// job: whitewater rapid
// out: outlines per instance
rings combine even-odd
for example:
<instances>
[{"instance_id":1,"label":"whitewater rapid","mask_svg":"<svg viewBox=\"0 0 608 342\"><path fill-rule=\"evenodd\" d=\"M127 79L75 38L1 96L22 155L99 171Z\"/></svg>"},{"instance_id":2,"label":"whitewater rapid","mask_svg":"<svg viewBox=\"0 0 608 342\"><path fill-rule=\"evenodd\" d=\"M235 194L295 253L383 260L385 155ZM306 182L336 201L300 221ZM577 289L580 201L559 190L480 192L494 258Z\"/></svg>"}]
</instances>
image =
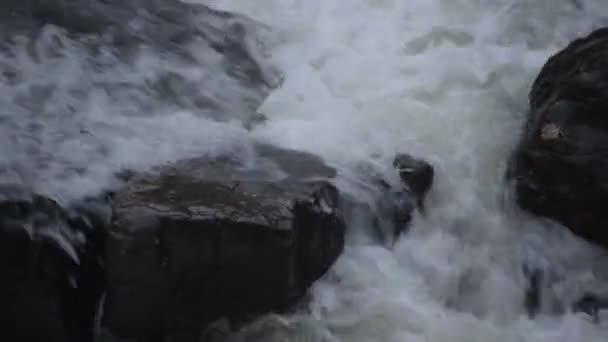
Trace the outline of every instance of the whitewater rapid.
<instances>
[{"instance_id":1,"label":"whitewater rapid","mask_svg":"<svg viewBox=\"0 0 608 342\"><path fill-rule=\"evenodd\" d=\"M563 228L529 216L515 208L503 178L507 158L517 139L526 113L528 88L547 58L576 37L608 22L604 0L559 1L543 0L210 0L202 2L214 7L242 13L271 26L276 35L269 60L283 72L283 82L258 109L270 119L251 133L258 138L319 154L346 175L362 159L383 167L399 152L407 152L430 161L436 168L436 180L428 200L428 215L416 215L412 229L391 251L368 242L352 242L329 275L315 286L309 312L283 317L267 317L235 337L239 341L338 341L342 342L403 341L411 342L534 341L608 341L608 321L593 322L588 316L569 312L569 305L587 291L605 292L608 288L608 255L572 236ZM525 312L526 268L544 270L540 314L531 320Z\"/></svg>"},{"instance_id":2,"label":"whitewater rapid","mask_svg":"<svg viewBox=\"0 0 608 342\"><path fill-rule=\"evenodd\" d=\"M236 342L476 342L608 342L608 316L596 322L585 314L569 312L569 306L585 292L608 293L608 255L554 224L530 216L515 207L504 177L507 158L517 141L526 114L528 89L547 58L573 39L608 23L607 0L189 0L249 16L263 25L239 19L266 83L279 86L267 96L264 87L248 87L227 73L224 57L206 43L189 44L176 54L144 49L125 62L102 40L75 39L60 28L49 25L37 36L19 35L0 47L0 184L23 185L65 203L116 185L115 173L124 169L141 170L158 164L201 155L248 155L253 139L316 153L339 171L338 185L344 193L360 191L352 184L363 162L390 177L392 158L398 153L407 153L432 163L435 169L435 181L426 203L427 213L415 215L412 228L389 250L368 237L370 227L351 225L346 250L329 273L312 288L310 304L291 315L265 317L231 338ZM528 317L525 306L530 271L542 271L541 308L533 319ZM211 37L220 41L230 29L223 20L200 18ZM256 103L267 121L250 129L242 127ZM184 61L180 53L194 60Z\"/></svg>"}]
</instances>

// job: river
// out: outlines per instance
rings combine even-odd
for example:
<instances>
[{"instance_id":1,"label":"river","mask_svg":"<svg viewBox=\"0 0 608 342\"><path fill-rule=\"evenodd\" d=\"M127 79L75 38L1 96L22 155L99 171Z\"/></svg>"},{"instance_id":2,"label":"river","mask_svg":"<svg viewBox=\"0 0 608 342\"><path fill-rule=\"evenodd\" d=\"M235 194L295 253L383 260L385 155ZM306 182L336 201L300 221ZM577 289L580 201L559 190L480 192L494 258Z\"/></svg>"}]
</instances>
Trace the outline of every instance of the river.
<instances>
[{"instance_id":1,"label":"river","mask_svg":"<svg viewBox=\"0 0 608 342\"><path fill-rule=\"evenodd\" d=\"M291 315L264 317L231 338L236 341L401 342L603 342L608 340L608 319L596 321L584 314L571 312L570 305L587 292L608 293L608 255L553 223L526 214L516 207L503 176L510 151L514 148L526 116L528 89L547 58L572 40L608 23L605 0L196 0L212 7L243 14L261 23L265 53L255 57L263 64L268 84L279 85L266 96L257 89L249 89L221 72L219 56L205 49L192 52L198 58L196 67L154 53L142 54L128 66L99 50L92 70L86 47L52 26L47 28L34 40L22 37L0 59L3 69L0 105L0 181L9 184L23 184L67 202L112 186L114 172L124 168L139 169L189 156L239 153L254 139L315 153L339 170L338 186L345 192L354 191L350 177L365 162L388 175L394 155L403 152L425 159L435 167L435 181L426 202L426 214L415 214L411 229L389 249L369 238L369 227L351 225L347 247L329 274L314 285L308 306ZM168 74L192 81L193 86L175 90L187 101L198 95L222 116L238 118L253 103L262 103L256 110L268 120L248 130L232 120L215 121L213 116L164 108L161 100L133 85ZM532 271L540 273L540 311L533 317L528 316L525 303Z\"/></svg>"}]
</instances>

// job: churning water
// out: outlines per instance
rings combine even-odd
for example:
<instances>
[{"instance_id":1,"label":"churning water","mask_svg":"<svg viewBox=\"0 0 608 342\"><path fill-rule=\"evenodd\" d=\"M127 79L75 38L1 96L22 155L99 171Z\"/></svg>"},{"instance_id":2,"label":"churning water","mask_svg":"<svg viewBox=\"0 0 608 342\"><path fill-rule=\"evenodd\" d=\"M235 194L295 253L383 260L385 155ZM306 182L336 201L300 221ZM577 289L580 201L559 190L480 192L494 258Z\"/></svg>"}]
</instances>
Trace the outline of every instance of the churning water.
<instances>
[{"instance_id":1,"label":"churning water","mask_svg":"<svg viewBox=\"0 0 608 342\"><path fill-rule=\"evenodd\" d=\"M272 26L279 37L271 50L271 60L283 73L284 83L268 97L259 109L270 120L252 133L281 145L312 151L346 171L360 159L388 166L395 153L406 152L431 161L437 172L426 216L417 215L412 229L391 251L372 244L351 243L329 276L315 285L313 302L308 313L289 317L270 317L247 329L238 338L255 341L405 341L409 342L536 341L608 341L608 322L595 323L587 316L569 312L570 304L586 291L608 291L608 256L574 237L561 228L522 214L514 206L503 178L505 162L518 137L526 111L529 86L548 57L576 37L608 22L608 6L601 0L209 0L209 5L238 12ZM529 285L526 270L543 270L540 313L531 320L525 313L525 293Z\"/></svg>"},{"instance_id":2,"label":"churning water","mask_svg":"<svg viewBox=\"0 0 608 342\"><path fill-rule=\"evenodd\" d=\"M525 116L528 87L548 57L574 38L608 23L608 7L604 0L196 0L216 8L241 13L260 22L256 27L266 49L253 57L261 63L267 85L281 84L262 103L267 89L248 87L225 73L222 57L202 43L188 45L189 62L143 50L127 65L97 44L93 60L86 42L76 41L52 25L35 38L18 36L1 55L2 76L0 106L0 181L23 184L67 201L111 185L113 174L123 168L140 168L201 153L240 153L253 138L316 153L340 170L342 190L350 192L348 176L362 161L387 169L395 153L404 152L430 161L437 172L425 215L416 215L412 228L391 250L355 237L328 276L315 285L309 309L290 316L264 318L234 337L237 341L444 342L474 341L587 342L608 341L608 321L570 312L569 306L585 292L608 292L608 256L555 225L526 215L514 206L503 177L508 155L516 142ZM530 270L542 270L540 314L529 319L525 307ZM240 127L242 113L250 112L253 103L268 120L250 130ZM170 92L175 106L166 106L158 96ZM188 87L171 87L172 76L185 80ZM199 105L181 102L198 101L212 113L193 112ZM215 121L212 114L220 112L225 120ZM367 227L351 227L352 235ZM251 36L245 42L256 45Z\"/></svg>"}]
</instances>

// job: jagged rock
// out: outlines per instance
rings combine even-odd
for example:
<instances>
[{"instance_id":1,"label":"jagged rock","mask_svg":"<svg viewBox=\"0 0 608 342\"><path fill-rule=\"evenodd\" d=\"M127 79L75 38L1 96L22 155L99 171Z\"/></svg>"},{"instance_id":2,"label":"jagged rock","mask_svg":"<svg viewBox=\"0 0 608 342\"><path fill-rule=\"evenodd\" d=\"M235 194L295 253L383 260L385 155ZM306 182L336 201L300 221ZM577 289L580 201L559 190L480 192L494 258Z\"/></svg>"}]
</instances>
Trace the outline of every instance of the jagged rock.
<instances>
[{"instance_id":1,"label":"jagged rock","mask_svg":"<svg viewBox=\"0 0 608 342\"><path fill-rule=\"evenodd\" d=\"M510 162L508 177L514 180L517 201L521 207L535 214L551 218L561 223L580 236L608 248L608 214L606 208L608 197L608 118L605 113L608 108L608 55L608 29L601 29L573 42L567 47L549 59L534 82L529 98L530 110L522 138Z\"/></svg>"},{"instance_id":2,"label":"jagged rock","mask_svg":"<svg viewBox=\"0 0 608 342\"><path fill-rule=\"evenodd\" d=\"M88 215L78 209L66 211L54 201L43 196L23 194L16 196L12 192L0 200L0 273L2 277L0 284L0 337L4 341L36 342L40 341L61 342L92 342L96 315L103 291L104 279L102 266L103 240L103 218L95 219L91 209Z\"/></svg>"},{"instance_id":3,"label":"jagged rock","mask_svg":"<svg viewBox=\"0 0 608 342\"><path fill-rule=\"evenodd\" d=\"M380 182L381 195L378 202L377 213L374 220L378 230L382 233L384 242L388 244L394 243L399 236L408 228L411 222L414 210L424 211L424 200L431 187L435 173L432 165L423 160L415 158L407 154L398 154L393 161L393 166L397 171L401 182L400 186L392 186L386 182Z\"/></svg>"},{"instance_id":4,"label":"jagged rock","mask_svg":"<svg viewBox=\"0 0 608 342\"><path fill-rule=\"evenodd\" d=\"M136 176L130 181L127 189L115 195L113 224L107 242L107 264L108 290L104 318L104 326L117 337L146 341L167 338L177 341L196 341L206 324L222 318L237 321L265 312L287 309L303 296L311 284L325 273L343 250L345 226L339 210L339 192L328 181L336 172L309 154L259 145L253 164L225 158L209 160L201 158L183 161L159 168L158 173Z\"/></svg>"},{"instance_id":5,"label":"jagged rock","mask_svg":"<svg viewBox=\"0 0 608 342\"><path fill-rule=\"evenodd\" d=\"M130 164L132 168L146 167L185 152L180 143L171 143L166 153L154 158L121 159L121 153L140 143L146 147L157 141L155 133L146 135L146 126L161 128L165 120L186 125L182 118L199 122L207 120L240 122L247 128L263 123L265 116L255 112L272 87L279 84L278 72L267 61L267 46L273 42L274 35L268 27L245 16L214 10L203 5L174 0L5 0L0 11L0 86L3 92L0 103L0 146L7 147L0 152L0 181L31 186L38 192L72 199L113 186L112 172L118 164ZM87 186L72 186L92 178L100 180ZM170 138L182 141L186 130ZM124 137L128 137L128 146L115 143ZM202 139L193 139L193 144L203 144Z\"/></svg>"},{"instance_id":6,"label":"jagged rock","mask_svg":"<svg viewBox=\"0 0 608 342\"><path fill-rule=\"evenodd\" d=\"M365 201L355 197L349 198L344 209L348 213L347 217L350 219L349 226L356 225L361 225L374 228L374 233L380 242L388 246L392 245L404 231L408 228L411 221L413 212L418 209L424 212L424 200L431 187L434 176L434 169L429 163L406 154L398 154L394 159L393 164L395 175L399 180L395 182L388 179L378 172L370 169L370 165L362 165L359 176L360 182L365 185L364 192L368 194L370 199Z\"/></svg>"},{"instance_id":7,"label":"jagged rock","mask_svg":"<svg viewBox=\"0 0 608 342\"><path fill-rule=\"evenodd\" d=\"M433 166L424 160L418 159L406 154L399 154L394 158L393 166L397 169L403 185L416 197L416 201L420 209L424 210L423 202L432 185L434 174L434 170Z\"/></svg>"},{"instance_id":8,"label":"jagged rock","mask_svg":"<svg viewBox=\"0 0 608 342\"><path fill-rule=\"evenodd\" d=\"M587 293L581 297L578 301L573 304L572 309L573 312L583 312L593 317L596 321L599 320L599 313L604 310L608 310L608 298L599 296L591 293Z\"/></svg>"}]
</instances>

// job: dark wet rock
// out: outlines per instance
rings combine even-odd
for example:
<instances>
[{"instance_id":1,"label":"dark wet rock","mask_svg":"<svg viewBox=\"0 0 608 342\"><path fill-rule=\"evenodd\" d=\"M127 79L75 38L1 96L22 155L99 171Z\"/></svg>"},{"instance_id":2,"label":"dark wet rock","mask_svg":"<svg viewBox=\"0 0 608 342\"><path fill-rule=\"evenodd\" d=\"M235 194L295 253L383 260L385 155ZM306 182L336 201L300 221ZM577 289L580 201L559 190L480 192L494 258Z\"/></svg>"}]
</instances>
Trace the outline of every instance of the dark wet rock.
<instances>
[{"instance_id":1,"label":"dark wet rock","mask_svg":"<svg viewBox=\"0 0 608 342\"><path fill-rule=\"evenodd\" d=\"M71 112L84 110L92 96L102 92L115 102L120 113L131 107L128 115L142 115L171 110L189 110L217 120L241 119L245 125L259 124L261 115L255 111L270 89L278 85L280 78L277 72L264 62L262 36L269 32L268 28L244 16L216 10L200 4L187 3L177 0L30 0L4 2L0 20L0 65L6 83L17 85L33 81L32 89L17 96L16 103L33 111L44 111L54 100L66 101ZM30 80L27 70L21 70L23 61L12 57L20 54L24 39L28 56L34 64L47 64L52 68L60 60L72 59L77 65L72 66L73 72L82 74L76 85L55 80ZM146 76L136 72L142 57L152 55L157 61L147 61ZM212 82L223 90L205 87ZM62 95L68 98L56 99Z\"/></svg>"},{"instance_id":2,"label":"dark wet rock","mask_svg":"<svg viewBox=\"0 0 608 342\"><path fill-rule=\"evenodd\" d=\"M374 233L379 241L385 245L389 246L393 244L403 232L407 230L410 224L415 210L424 211L424 200L431 187L434 175L434 169L429 163L406 154L400 154L395 157L392 165L395 171L393 177L376 172L368 165L361 166L359 178L364 187L362 191L368 195L365 199L353 197L346 200L344 209L349 219L349 226L355 225L373 227Z\"/></svg>"},{"instance_id":3,"label":"dark wet rock","mask_svg":"<svg viewBox=\"0 0 608 342\"><path fill-rule=\"evenodd\" d=\"M529 317L534 318L538 314L542 307L542 288L544 275L543 271L539 269L530 268L524 265L523 272L526 277L528 282L524 298L524 305L527 313Z\"/></svg>"},{"instance_id":4,"label":"dark wet rock","mask_svg":"<svg viewBox=\"0 0 608 342\"><path fill-rule=\"evenodd\" d=\"M608 201L608 119L605 114L608 107L608 64L604 62L608 57L608 29L601 29L584 38L575 41L548 60L535 81L529 96L530 110L522 138L510 162L508 177L514 181L517 201L521 207L535 214L551 218L563 224L576 234L598 244L608 247L608 213L606 205Z\"/></svg>"},{"instance_id":5,"label":"dark wet rock","mask_svg":"<svg viewBox=\"0 0 608 342\"><path fill-rule=\"evenodd\" d=\"M589 293L587 293L581 297L578 301L573 304L572 309L573 312L583 312L591 316L598 321L599 317L599 312L604 310L608 310L608 298Z\"/></svg>"},{"instance_id":6,"label":"dark wet rock","mask_svg":"<svg viewBox=\"0 0 608 342\"><path fill-rule=\"evenodd\" d=\"M396 170L400 179L400 183L395 186L391 186L388 182L383 182L382 187L381 197L378 203L378 214L375 220L381 231L386 231L393 232L392 240L393 242L404 232L408 229L412 219L413 211L418 210L424 213L424 200L431 187L434 176L434 168L424 160L418 159L406 154L398 154L393 161L393 166Z\"/></svg>"},{"instance_id":7,"label":"dark wet rock","mask_svg":"<svg viewBox=\"0 0 608 342\"><path fill-rule=\"evenodd\" d=\"M238 322L262 313L286 310L303 297L310 285L327 271L343 250L345 227L339 208L340 197L336 188L327 181L336 173L315 157L301 152L284 150L260 144L256 149L256 158L245 161L227 158L186 160L159 168L158 172L131 178L127 189L115 195L113 223L107 243L108 292L104 315L104 326L117 337L148 341L166 338L175 341L197 341L207 323L225 318L232 322Z\"/></svg>"},{"instance_id":8,"label":"dark wet rock","mask_svg":"<svg viewBox=\"0 0 608 342\"><path fill-rule=\"evenodd\" d=\"M3 341L41 342L92 342L96 316L103 290L104 278L102 266L103 240L103 218L95 216L93 209L84 212L79 209L65 210L54 201L46 197L10 191L4 192L0 204L0 271L2 278L0 285L0 335Z\"/></svg>"},{"instance_id":9,"label":"dark wet rock","mask_svg":"<svg viewBox=\"0 0 608 342\"><path fill-rule=\"evenodd\" d=\"M375 218L375 223L381 231L387 231L392 233L391 239L394 240L407 229L411 221L413 212L416 208L417 198L409 191L402 189L383 186L377 208L377 214Z\"/></svg>"}]
</instances>

